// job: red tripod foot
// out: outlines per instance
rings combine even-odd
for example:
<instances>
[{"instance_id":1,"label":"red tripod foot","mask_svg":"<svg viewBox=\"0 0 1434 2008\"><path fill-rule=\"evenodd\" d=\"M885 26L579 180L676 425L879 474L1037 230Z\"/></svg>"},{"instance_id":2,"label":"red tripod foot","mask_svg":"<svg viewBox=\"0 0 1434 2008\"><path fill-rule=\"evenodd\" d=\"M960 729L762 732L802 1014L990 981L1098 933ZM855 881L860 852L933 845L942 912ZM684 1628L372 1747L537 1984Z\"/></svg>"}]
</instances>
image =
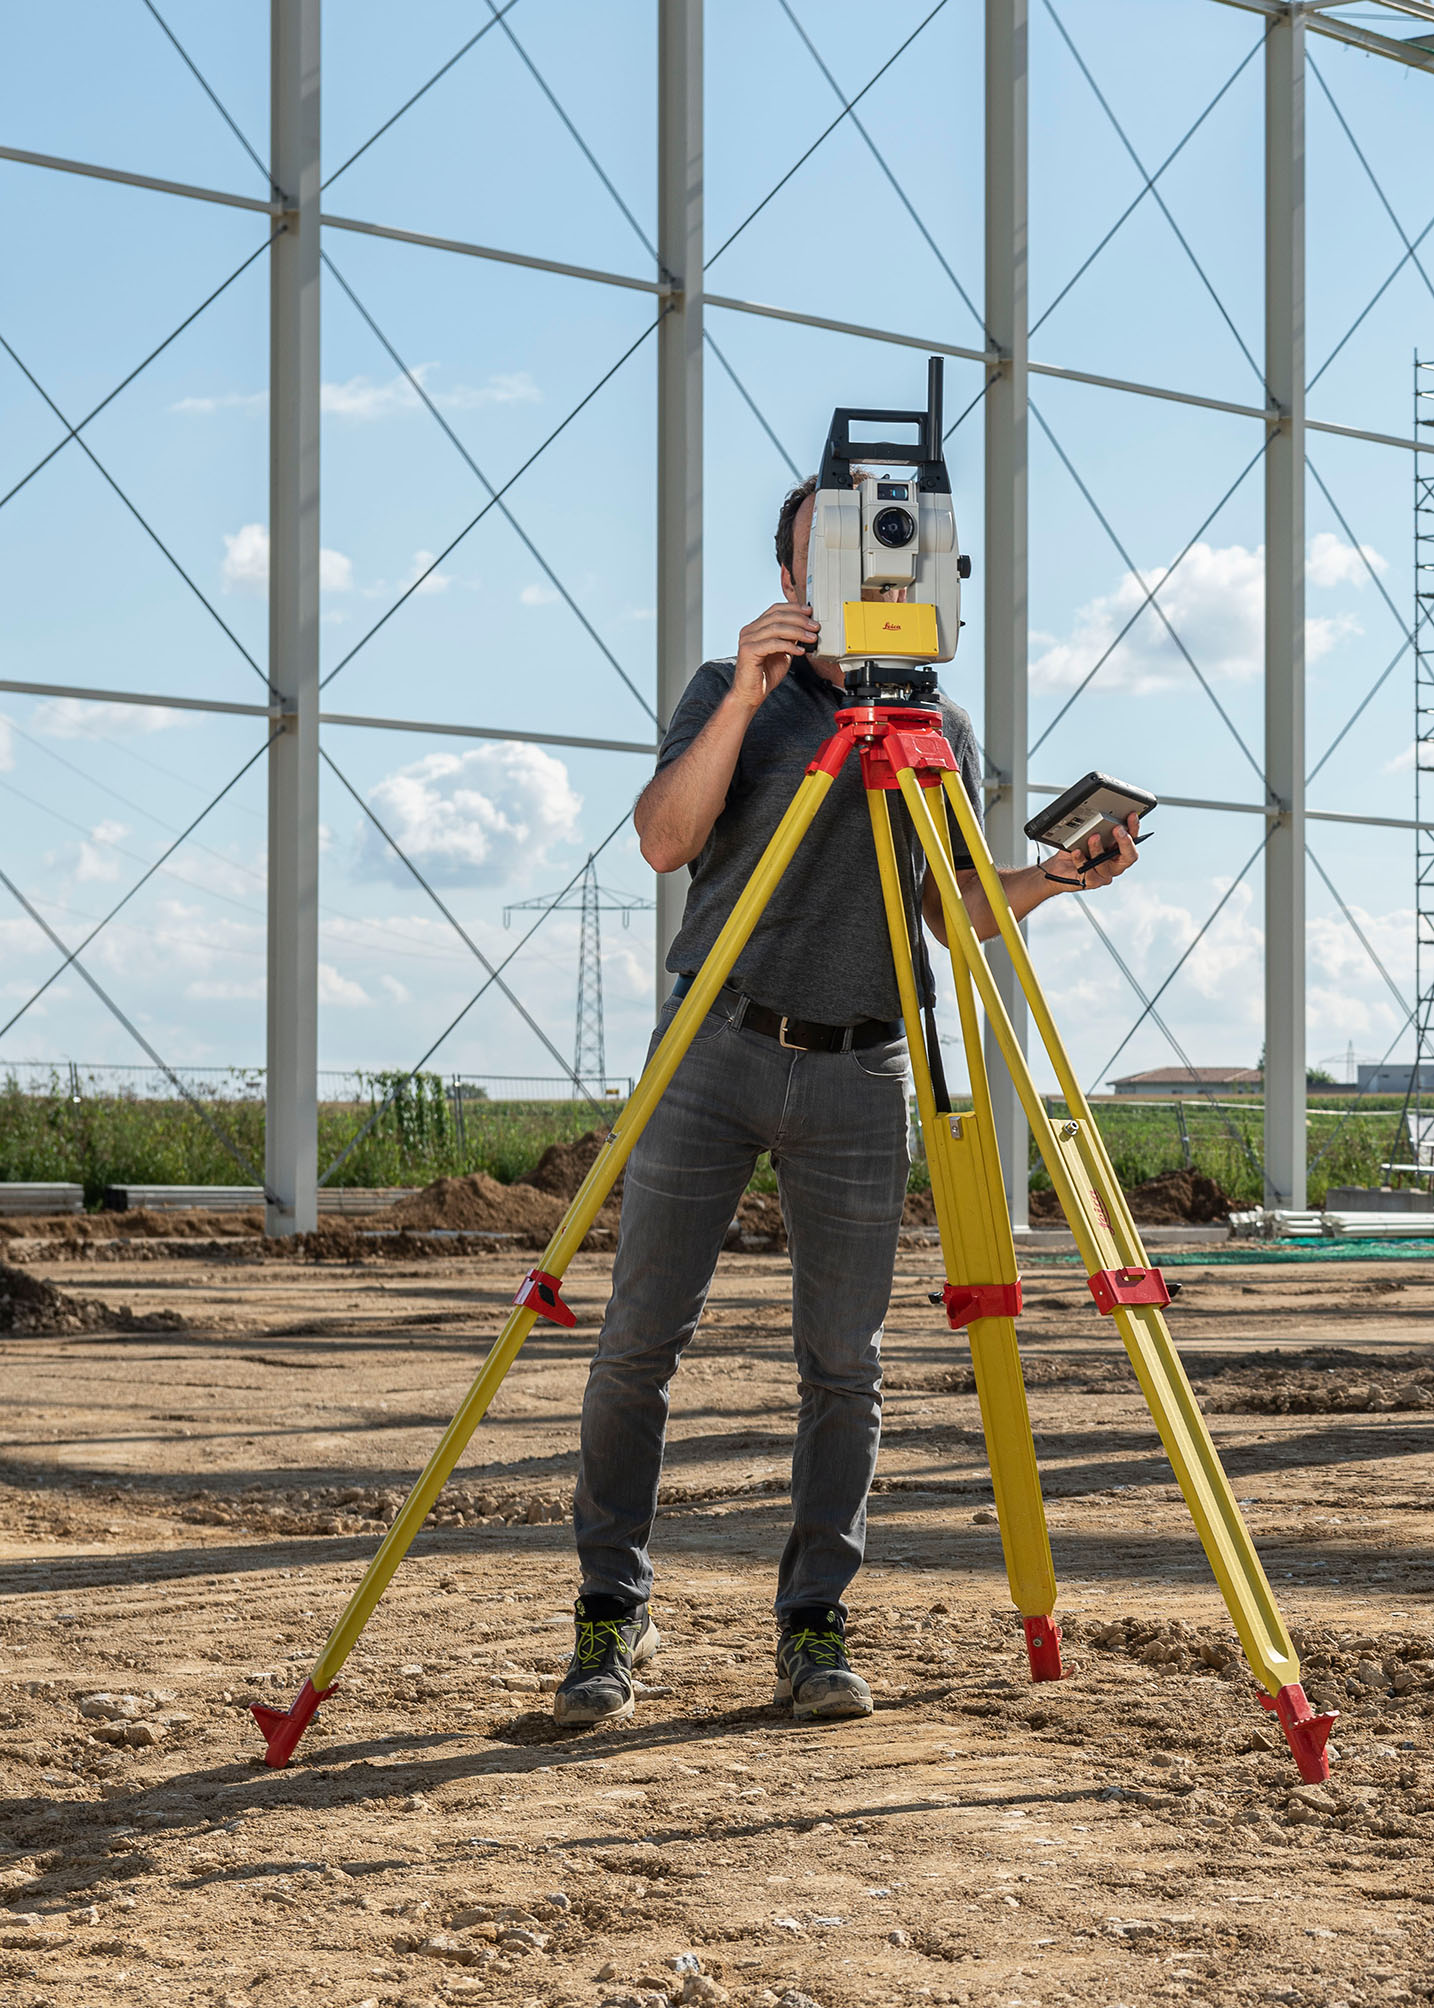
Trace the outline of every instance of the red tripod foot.
<instances>
[{"instance_id":1,"label":"red tripod foot","mask_svg":"<svg viewBox=\"0 0 1434 2008\"><path fill-rule=\"evenodd\" d=\"M1060 1651L1060 1629L1050 1616L1034 1618L1023 1618L1023 1627L1033 1682L1058 1680L1064 1677Z\"/></svg>"},{"instance_id":2,"label":"red tripod foot","mask_svg":"<svg viewBox=\"0 0 1434 2008\"><path fill-rule=\"evenodd\" d=\"M266 1741L265 1764L273 1768L285 1768L309 1722L323 1700L335 1690L333 1685L320 1691L315 1690L310 1680L306 1682L288 1712L255 1703L250 1709Z\"/></svg>"},{"instance_id":3,"label":"red tripod foot","mask_svg":"<svg viewBox=\"0 0 1434 2008\"><path fill-rule=\"evenodd\" d=\"M1258 1697L1262 1708L1276 1715L1284 1731L1301 1776L1306 1782L1317 1783L1330 1778L1330 1763L1326 1748L1328 1738L1338 1715L1338 1710L1315 1715L1300 1682L1282 1687L1274 1697L1263 1693Z\"/></svg>"}]
</instances>

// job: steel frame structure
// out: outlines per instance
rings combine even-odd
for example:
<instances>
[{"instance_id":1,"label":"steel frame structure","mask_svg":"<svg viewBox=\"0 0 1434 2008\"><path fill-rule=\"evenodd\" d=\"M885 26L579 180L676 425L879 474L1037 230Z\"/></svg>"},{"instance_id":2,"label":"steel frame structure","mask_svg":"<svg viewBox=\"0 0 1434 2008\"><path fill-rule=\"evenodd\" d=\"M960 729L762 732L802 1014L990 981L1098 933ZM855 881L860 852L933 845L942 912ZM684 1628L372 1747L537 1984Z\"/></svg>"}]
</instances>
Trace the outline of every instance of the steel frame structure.
<instances>
[{"instance_id":1,"label":"steel frame structure","mask_svg":"<svg viewBox=\"0 0 1434 2008\"><path fill-rule=\"evenodd\" d=\"M1434 443L1306 417L1304 348L1304 99L1311 35L1434 74L1434 37L1406 41L1339 18L1340 0L1213 0L1262 18L1265 85L1265 403L1245 404L1032 360L1026 283L1028 0L985 0L985 292L981 349L907 331L862 325L706 290L703 229L703 0L658 0L658 245L652 246L545 83L548 97L654 259L655 277L608 271L334 214L320 206L320 0L271 0L271 122L268 199L146 176L118 167L0 146L0 160L255 212L269 220L270 316L270 647L265 704L4 679L0 691L258 717L270 723L266 1212L268 1232L304 1231L317 1223L318 774L326 725L505 740L650 756L656 744L324 711L318 656L320 265L325 262L490 495L482 511L500 507L661 732L702 652L703 363L709 345L771 438L776 436L710 336L708 308L976 361L984 366L987 822L996 856L1022 856L1028 795L1059 792L1028 777L1027 634L1028 418L1034 414L1122 555L1124 548L1030 399L1030 379L1045 377L1232 414L1259 427L1265 503L1265 743L1262 803L1169 797L1173 806L1262 817L1265 889L1266 1203L1305 1205L1304 867L1307 852L1396 996L1400 994L1307 845L1307 824L1322 822L1417 830L1422 844L1434 827L1419 820L1307 810L1304 717L1304 511L1307 433L1326 434L1419 453ZM656 318L627 355L657 333L657 693L649 706L507 508L505 493L627 359L626 354L500 489L489 482L322 250L323 232L357 233L651 295ZM1027 1128L1006 1069L992 1053L992 1084L1013 1223L1025 1221ZM657 981L680 916L680 878L657 880ZM482 989L500 986L561 1065L562 1057L401 850L397 853L489 972ZM1024 1003L1003 950L991 957L1006 1006L1023 1030ZM423 91L495 26L514 39L505 19L517 0L487 0L490 17ZM173 334L80 421L59 420L89 458L83 427L174 338ZM1434 0L1376 0L1390 16L1434 24ZM848 115L875 151L850 101L796 23L842 106L815 146ZM84 943L65 958L125 1024L124 1015L77 960ZM1344 728L1349 727L1413 642L1403 620L1404 645ZM1142 601L1161 619L1204 684L1158 601L1158 584ZM192 63L188 64L258 166L264 166ZM1175 229L1155 185L1174 154L1144 180ZM1391 213L1407 252L1434 293L1411 241ZM203 596L142 518L138 519L202 601ZM424 93L421 89L364 144L366 148ZM885 172L933 247L904 190Z\"/></svg>"}]
</instances>

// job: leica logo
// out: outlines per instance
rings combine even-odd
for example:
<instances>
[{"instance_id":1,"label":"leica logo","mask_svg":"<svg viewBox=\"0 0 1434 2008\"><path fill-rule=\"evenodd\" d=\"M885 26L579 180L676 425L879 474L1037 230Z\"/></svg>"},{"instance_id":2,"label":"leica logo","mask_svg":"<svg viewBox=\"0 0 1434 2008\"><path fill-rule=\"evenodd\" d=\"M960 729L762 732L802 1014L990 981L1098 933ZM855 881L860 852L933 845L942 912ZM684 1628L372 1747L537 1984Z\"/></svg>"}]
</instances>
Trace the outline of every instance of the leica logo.
<instances>
[{"instance_id":1,"label":"leica logo","mask_svg":"<svg viewBox=\"0 0 1434 2008\"><path fill-rule=\"evenodd\" d=\"M892 632L901 632L901 623L888 621L883 624L883 631Z\"/></svg>"}]
</instances>

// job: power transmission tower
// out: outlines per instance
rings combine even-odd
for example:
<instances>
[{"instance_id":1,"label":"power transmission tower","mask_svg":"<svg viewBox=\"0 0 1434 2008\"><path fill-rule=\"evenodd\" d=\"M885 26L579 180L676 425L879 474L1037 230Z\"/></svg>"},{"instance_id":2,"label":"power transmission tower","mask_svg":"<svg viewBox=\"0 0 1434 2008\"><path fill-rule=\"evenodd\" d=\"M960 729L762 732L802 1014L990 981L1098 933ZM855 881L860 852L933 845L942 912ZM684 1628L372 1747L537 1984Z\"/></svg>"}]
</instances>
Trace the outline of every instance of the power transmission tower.
<instances>
[{"instance_id":1,"label":"power transmission tower","mask_svg":"<svg viewBox=\"0 0 1434 2008\"><path fill-rule=\"evenodd\" d=\"M653 899L621 893L599 886L594 854L589 854L580 884L560 895L540 895L512 904L504 909L504 926L509 926L511 913L518 910L577 911L581 914L573 1071L580 1081L603 1091L606 1082L600 915L603 910L621 913L624 927L629 925L632 912L653 909Z\"/></svg>"}]
</instances>

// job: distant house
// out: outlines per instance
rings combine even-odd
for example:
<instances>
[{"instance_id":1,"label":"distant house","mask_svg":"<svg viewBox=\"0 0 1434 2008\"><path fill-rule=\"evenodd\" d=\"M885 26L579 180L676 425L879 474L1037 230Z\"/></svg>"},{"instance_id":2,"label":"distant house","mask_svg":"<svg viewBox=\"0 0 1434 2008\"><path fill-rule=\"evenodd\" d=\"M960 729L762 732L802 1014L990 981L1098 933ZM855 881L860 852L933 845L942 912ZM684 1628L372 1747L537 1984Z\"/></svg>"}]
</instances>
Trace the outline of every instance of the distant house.
<instances>
[{"instance_id":1,"label":"distant house","mask_svg":"<svg viewBox=\"0 0 1434 2008\"><path fill-rule=\"evenodd\" d=\"M1225 1095L1258 1094L1262 1087L1262 1074L1260 1068L1208 1066L1191 1068L1181 1067L1159 1068L1111 1080L1107 1084L1114 1094L1148 1098L1185 1095L1195 1093Z\"/></svg>"},{"instance_id":2,"label":"distant house","mask_svg":"<svg viewBox=\"0 0 1434 2008\"><path fill-rule=\"evenodd\" d=\"M1414 1063L1406 1062L1358 1065L1358 1089L1360 1093L1405 1094L1414 1089L1424 1092L1434 1089L1434 1065L1423 1061L1416 1067Z\"/></svg>"}]
</instances>

